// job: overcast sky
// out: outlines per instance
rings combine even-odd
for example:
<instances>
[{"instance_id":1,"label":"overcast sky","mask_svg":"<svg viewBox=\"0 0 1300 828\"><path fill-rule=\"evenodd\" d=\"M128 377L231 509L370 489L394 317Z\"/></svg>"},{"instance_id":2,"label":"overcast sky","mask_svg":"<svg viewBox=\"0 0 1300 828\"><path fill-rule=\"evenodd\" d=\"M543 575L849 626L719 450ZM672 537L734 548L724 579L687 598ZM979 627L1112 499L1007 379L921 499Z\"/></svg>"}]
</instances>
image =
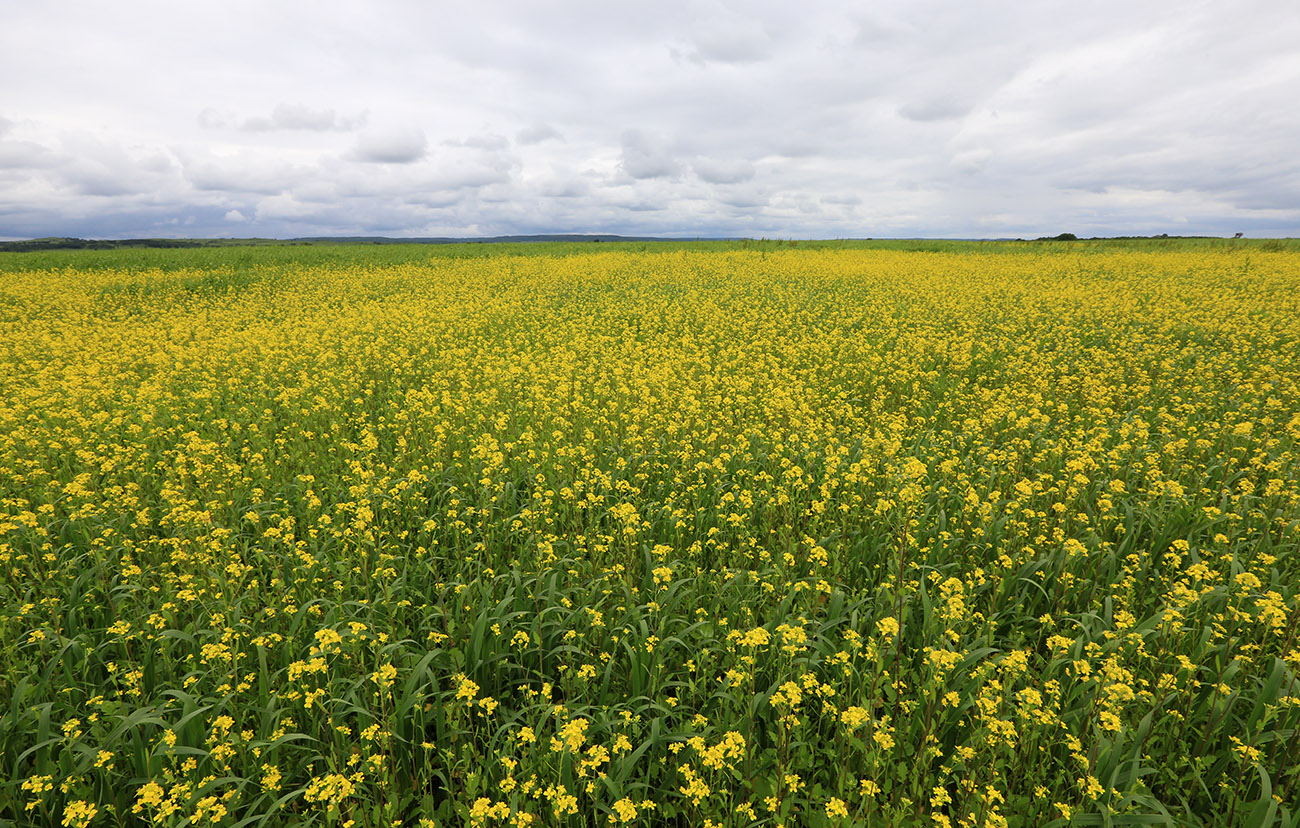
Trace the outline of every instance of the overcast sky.
<instances>
[{"instance_id":1,"label":"overcast sky","mask_svg":"<svg viewBox=\"0 0 1300 828\"><path fill-rule=\"evenodd\" d=\"M1300 236L1300 9L1293 0L1067 2L676 2L311 2L42 0L7 4L0 23L0 238L185 236L474 235L565 232L798 238L1153 234Z\"/></svg>"}]
</instances>

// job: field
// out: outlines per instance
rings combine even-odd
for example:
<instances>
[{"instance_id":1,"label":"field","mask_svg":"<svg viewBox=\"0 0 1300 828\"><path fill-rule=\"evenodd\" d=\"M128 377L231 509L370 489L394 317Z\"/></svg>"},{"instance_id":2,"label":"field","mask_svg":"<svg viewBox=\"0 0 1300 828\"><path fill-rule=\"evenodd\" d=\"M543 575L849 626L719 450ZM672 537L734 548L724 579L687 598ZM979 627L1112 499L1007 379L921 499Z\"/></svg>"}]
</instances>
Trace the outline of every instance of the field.
<instances>
[{"instance_id":1,"label":"field","mask_svg":"<svg viewBox=\"0 0 1300 828\"><path fill-rule=\"evenodd\" d=\"M1286 243L796 244L242 248L0 254L0 825L111 826L816 826L1300 826L1300 248Z\"/></svg>"}]
</instances>

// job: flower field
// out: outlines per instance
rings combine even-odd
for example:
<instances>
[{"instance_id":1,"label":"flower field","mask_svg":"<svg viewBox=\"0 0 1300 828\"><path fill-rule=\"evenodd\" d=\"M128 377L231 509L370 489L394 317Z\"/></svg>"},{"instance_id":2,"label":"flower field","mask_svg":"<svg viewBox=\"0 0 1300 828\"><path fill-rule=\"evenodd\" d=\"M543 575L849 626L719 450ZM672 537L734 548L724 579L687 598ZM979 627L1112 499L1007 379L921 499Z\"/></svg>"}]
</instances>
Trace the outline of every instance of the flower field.
<instances>
[{"instance_id":1,"label":"flower field","mask_svg":"<svg viewBox=\"0 0 1300 828\"><path fill-rule=\"evenodd\" d=\"M932 249L732 244L639 249L613 245L519 249L337 248L4 255L0 278L0 825L111 826L876 826L1300 826L1300 250L1254 246L1153 247L1034 245Z\"/></svg>"}]
</instances>

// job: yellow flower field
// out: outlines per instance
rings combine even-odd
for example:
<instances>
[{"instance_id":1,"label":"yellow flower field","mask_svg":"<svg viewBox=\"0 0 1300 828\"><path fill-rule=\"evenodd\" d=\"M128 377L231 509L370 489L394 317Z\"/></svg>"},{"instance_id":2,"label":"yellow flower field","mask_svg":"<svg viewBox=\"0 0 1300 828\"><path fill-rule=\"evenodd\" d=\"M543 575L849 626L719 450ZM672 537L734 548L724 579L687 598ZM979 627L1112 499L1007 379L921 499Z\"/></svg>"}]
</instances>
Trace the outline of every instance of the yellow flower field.
<instances>
[{"instance_id":1,"label":"yellow flower field","mask_svg":"<svg viewBox=\"0 0 1300 828\"><path fill-rule=\"evenodd\" d=\"M306 248L302 255L228 250L0 259L0 825L111 826L876 826L1300 825L1300 251L1244 246L1137 248L1030 244L910 251L862 246L734 245L651 248L572 246L486 252Z\"/></svg>"}]
</instances>

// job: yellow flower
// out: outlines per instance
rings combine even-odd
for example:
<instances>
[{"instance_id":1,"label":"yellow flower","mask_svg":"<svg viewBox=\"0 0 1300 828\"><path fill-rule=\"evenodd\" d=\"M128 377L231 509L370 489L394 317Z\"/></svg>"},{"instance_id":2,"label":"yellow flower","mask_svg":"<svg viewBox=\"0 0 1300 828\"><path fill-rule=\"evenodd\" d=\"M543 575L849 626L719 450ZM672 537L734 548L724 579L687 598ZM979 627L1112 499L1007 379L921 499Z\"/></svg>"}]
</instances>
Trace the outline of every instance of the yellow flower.
<instances>
[{"instance_id":1,"label":"yellow flower","mask_svg":"<svg viewBox=\"0 0 1300 828\"><path fill-rule=\"evenodd\" d=\"M208 796L199 800L195 805L195 812L192 820L192 824L199 825L205 820L212 825L219 823L226 816L227 808L216 796Z\"/></svg>"},{"instance_id":2,"label":"yellow flower","mask_svg":"<svg viewBox=\"0 0 1300 828\"><path fill-rule=\"evenodd\" d=\"M612 807L615 822L632 822L637 817L637 809L635 804L629 799L625 797L613 803Z\"/></svg>"},{"instance_id":3,"label":"yellow flower","mask_svg":"<svg viewBox=\"0 0 1300 828\"><path fill-rule=\"evenodd\" d=\"M352 796L356 789L352 779L340 774L333 773L320 777L314 778L308 785L303 795L304 799L309 802L323 803L327 805L337 805L348 797Z\"/></svg>"},{"instance_id":4,"label":"yellow flower","mask_svg":"<svg viewBox=\"0 0 1300 828\"><path fill-rule=\"evenodd\" d=\"M582 718L574 718L559 729L559 736L565 749L571 752L577 752L586 740L585 734L590 722Z\"/></svg>"},{"instance_id":5,"label":"yellow flower","mask_svg":"<svg viewBox=\"0 0 1300 828\"><path fill-rule=\"evenodd\" d=\"M162 803L165 795L164 790L158 783L151 781L142 786L138 791L136 800L131 811L136 814L141 814L144 808L156 808Z\"/></svg>"},{"instance_id":6,"label":"yellow flower","mask_svg":"<svg viewBox=\"0 0 1300 828\"><path fill-rule=\"evenodd\" d=\"M64 808L64 813L62 824L66 828L84 828L89 825L98 813L97 805L84 801L78 800L67 803Z\"/></svg>"},{"instance_id":7,"label":"yellow flower","mask_svg":"<svg viewBox=\"0 0 1300 828\"><path fill-rule=\"evenodd\" d=\"M870 714L863 708L855 706L851 706L842 712L840 718L842 723L849 727L850 730L855 730L870 719Z\"/></svg>"},{"instance_id":8,"label":"yellow flower","mask_svg":"<svg viewBox=\"0 0 1300 828\"><path fill-rule=\"evenodd\" d=\"M838 798L832 797L827 802L825 806L825 811L828 818L835 819L844 818L848 816L848 810L846 804Z\"/></svg>"},{"instance_id":9,"label":"yellow flower","mask_svg":"<svg viewBox=\"0 0 1300 828\"><path fill-rule=\"evenodd\" d=\"M268 764L263 764L262 767L263 774L261 783L264 788L269 791L278 791L281 786L281 773L276 765Z\"/></svg>"},{"instance_id":10,"label":"yellow flower","mask_svg":"<svg viewBox=\"0 0 1300 828\"><path fill-rule=\"evenodd\" d=\"M397 675L397 668L390 663L386 663L371 675L371 679L382 688L387 688L391 686Z\"/></svg>"},{"instance_id":11,"label":"yellow flower","mask_svg":"<svg viewBox=\"0 0 1300 828\"><path fill-rule=\"evenodd\" d=\"M471 701L476 697L480 687L473 681L461 676L459 681L455 698L459 700L463 699Z\"/></svg>"}]
</instances>

